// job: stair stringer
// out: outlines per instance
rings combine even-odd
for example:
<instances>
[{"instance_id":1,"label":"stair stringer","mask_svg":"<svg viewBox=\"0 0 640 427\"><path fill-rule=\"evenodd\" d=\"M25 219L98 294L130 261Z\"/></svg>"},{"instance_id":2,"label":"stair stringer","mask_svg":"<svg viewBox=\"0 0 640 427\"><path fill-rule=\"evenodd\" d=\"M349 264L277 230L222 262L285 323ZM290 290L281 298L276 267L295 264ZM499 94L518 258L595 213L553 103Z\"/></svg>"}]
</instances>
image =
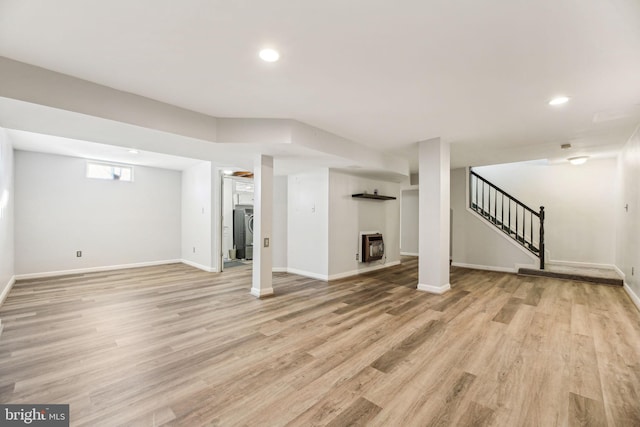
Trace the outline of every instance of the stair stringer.
<instances>
[{"instance_id":1,"label":"stair stringer","mask_svg":"<svg viewBox=\"0 0 640 427\"><path fill-rule=\"evenodd\" d=\"M516 273L520 267L537 268L540 260L535 255L472 209L466 205L464 215L468 217L464 222L466 227L470 227L474 230L463 230L466 236L480 234L484 237L460 245L453 244L454 255L452 265L456 266L488 270L509 272ZM460 257L460 251L464 251L464 256ZM459 246L465 246L460 250ZM489 245L489 250L485 247Z\"/></svg>"}]
</instances>

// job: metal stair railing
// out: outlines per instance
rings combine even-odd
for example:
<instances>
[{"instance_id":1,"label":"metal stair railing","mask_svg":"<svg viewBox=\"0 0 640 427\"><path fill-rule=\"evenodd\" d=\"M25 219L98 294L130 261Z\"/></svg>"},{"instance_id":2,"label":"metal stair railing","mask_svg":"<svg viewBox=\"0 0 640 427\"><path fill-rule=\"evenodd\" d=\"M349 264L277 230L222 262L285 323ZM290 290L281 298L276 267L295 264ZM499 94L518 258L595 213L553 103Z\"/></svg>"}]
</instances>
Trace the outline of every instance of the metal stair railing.
<instances>
[{"instance_id":1,"label":"metal stair railing","mask_svg":"<svg viewBox=\"0 0 640 427\"><path fill-rule=\"evenodd\" d=\"M544 269L545 262L544 247L544 223L545 215L544 206L537 212L495 185L471 170L469 174L469 207L485 219L529 251L538 257L540 261L540 269Z\"/></svg>"}]
</instances>

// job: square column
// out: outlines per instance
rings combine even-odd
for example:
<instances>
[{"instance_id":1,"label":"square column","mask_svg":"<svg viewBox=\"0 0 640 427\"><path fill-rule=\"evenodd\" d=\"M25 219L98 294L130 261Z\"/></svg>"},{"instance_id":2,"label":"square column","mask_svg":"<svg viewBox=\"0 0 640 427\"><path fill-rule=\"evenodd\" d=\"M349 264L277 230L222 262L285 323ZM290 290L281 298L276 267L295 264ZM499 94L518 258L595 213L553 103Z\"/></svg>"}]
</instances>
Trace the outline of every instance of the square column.
<instances>
[{"instance_id":1,"label":"square column","mask_svg":"<svg viewBox=\"0 0 640 427\"><path fill-rule=\"evenodd\" d=\"M258 155L254 160L254 199L253 234L253 262L251 294L259 298L273 295L274 291L272 287L272 256L271 243L273 212L273 160L272 156Z\"/></svg>"},{"instance_id":2,"label":"square column","mask_svg":"<svg viewBox=\"0 0 640 427\"><path fill-rule=\"evenodd\" d=\"M443 293L450 289L449 276L450 213L450 148L448 143L442 142L440 138L418 142L419 154L419 277L417 289L423 291L439 294Z\"/></svg>"}]
</instances>

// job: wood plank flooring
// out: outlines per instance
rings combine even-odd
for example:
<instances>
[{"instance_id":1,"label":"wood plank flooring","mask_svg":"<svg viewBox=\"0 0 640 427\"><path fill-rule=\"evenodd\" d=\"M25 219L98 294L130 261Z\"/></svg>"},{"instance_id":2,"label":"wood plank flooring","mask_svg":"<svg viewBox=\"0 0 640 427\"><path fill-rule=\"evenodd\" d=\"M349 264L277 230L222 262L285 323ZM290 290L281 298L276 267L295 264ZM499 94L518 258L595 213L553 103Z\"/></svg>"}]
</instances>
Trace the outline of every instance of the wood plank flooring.
<instances>
[{"instance_id":1,"label":"wood plank flooring","mask_svg":"<svg viewBox=\"0 0 640 427\"><path fill-rule=\"evenodd\" d=\"M255 426L361 425L390 426L640 426L640 314L620 287L454 268L451 275L451 291L440 296L417 291L417 259L407 257L400 266L329 283L282 273L274 274L276 297L260 300L250 296L251 267L236 267L221 274L209 274L181 264L22 281L15 285L0 312L4 329L0 342L0 403L70 403L72 425L81 426Z\"/></svg>"}]
</instances>

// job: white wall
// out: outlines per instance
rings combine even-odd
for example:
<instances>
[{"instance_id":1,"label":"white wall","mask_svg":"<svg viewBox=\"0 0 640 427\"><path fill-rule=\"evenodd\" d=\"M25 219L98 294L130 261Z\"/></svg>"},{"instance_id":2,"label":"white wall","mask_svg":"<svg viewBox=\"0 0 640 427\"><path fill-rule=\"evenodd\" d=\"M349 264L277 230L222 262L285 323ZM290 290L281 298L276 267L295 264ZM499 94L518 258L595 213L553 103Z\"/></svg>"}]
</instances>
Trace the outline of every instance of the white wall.
<instances>
[{"instance_id":1,"label":"white wall","mask_svg":"<svg viewBox=\"0 0 640 427\"><path fill-rule=\"evenodd\" d=\"M399 200L387 201L377 201L353 199L352 194L367 191L371 193L377 188L381 194L399 197L400 184L363 178L328 169L321 169L307 173L290 175L287 184L287 269L291 272L327 280L352 275L388 264L398 263L400 256L400 217ZM386 260L365 264L355 259L359 251L359 234L363 231L379 231L384 235ZM276 216L274 227L279 220Z\"/></svg>"},{"instance_id":2,"label":"white wall","mask_svg":"<svg viewBox=\"0 0 640 427\"><path fill-rule=\"evenodd\" d=\"M210 250L211 258L209 271L214 272L222 271L222 264L223 260L221 248L222 248L222 214L223 210L222 203L222 182L223 170L211 164L211 177L210 181L211 191L210 220L212 233L210 237Z\"/></svg>"},{"instance_id":3,"label":"white wall","mask_svg":"<svg viewBox=\"0 0 640 427\"><path fill-rule=\"evenodd\" d=\"M214 230L212 215L214 203L212 183L213 176L211 163L203 162L182 172L182 205L181 218L182 229L181 244L181 256L184 261L189 264L207 271L215 271L213 250L214 246L213 234Z\"/></svg>"},{"instance_id":4,"label":"white wall","mask_svg":"<svg viewBox=\"0 0 640 427\"><path fill-rule=\"evenodd\" d=\"M640 270L640 154L640 127L625 145L618 159L618 191L615 209L617 220L617 229L615 234L617 238L616 258L615 262L617 267L625 274L625 282L635 295L635 301L640 309ZM628 211L623 208L628 204Z\"/></svg>"},{"instance_id":5,"label":"white wall","mask_svg":"<svg viewBox=\"0 0 640 427\"><path fill-rule=\"evenodd\" d=\"M374 180L346 174L346 173L330 170L329 199L329 274L331 278L352 274L384 264L397 263L400 259L400 185L396 183ZM384 238L386 259L370 263L363 263L356 260L356 255L359 251L359 244L360 232L377 231L382 233ZM382 201L378 200L354 199L352 194L365 192L373 193L376 188L381 195L394 196L397 200Z\"/></svg>"},{"instance_id":6,"label":"white wall","mask_svg":"<svg viewBox=\"0 0 640 427\"><path fill-rule=\"evenodd\" d=\"M9 59L0 56L0 80L4 82L0 87L0 96L53 107L67 111L73 111L88 115L159 130L203 140L216 141L217 123L216 118L137 95L121 91L67 75ZM87 140L96 140L90 136L102 137L95 134L86 136ZM82 139L82 135L75 135L76 138Z\"/></svg>"},{"instance_id":7,"label":"white wall","mask_svg":"<svg viewBox=\"0 0 640 427\"><path fill-rule=\"evenodd\" d=\"M223 197L222 204L223 216L222 239L223 243L222 250L224 259L229 259L229 250L233 248L233 209L234 205L233 200L233 181L230 177L223 178Z\"/></svg>"},{"instance_id":8,"label":"white wall","mask_svg":"<svg viewBox=\"0 0 640 427\"><path fill-rule=\"evenodd\" d=\"M400 249L402 254L418 256L419 247L419 236L418 232L419 228L419 190L411 189L413 190L403 190L401 194L401 232Z\"/></svg>"},{"instance_id":9,"label":"white wall","mask_svg":"<svg viewBox=\"0 0 640 427\"><path fill-rule=\"evenodd\" d=\"M6 291L13 281L13 277L15 273L14 266L14 153L10 142L4 129L0 128L0 305Z\"/></svg>"},{"instance_id":10,"label":"white wall","mask_svg":"<svg viewBox=\"0 0 640 427\"><path fill-rule=\"evenodd\" d=\"M576 166L566 163L549 165L542 162L525 162L473 168L477 173L503 189L534 209L545 206L545 244L551 261L562 261L612 265L615 261L615 215L617 211L615 197L616 159L591 159L585 165Z\"/></svg>"},{"instance_id":11,"label":"white wall","mask_svg":"<svg viewBox=\"0 0 640 427\"><path fill-rule=\"evenodd\" d=\"M288 236L287 232L288 224L288 177L284 176L274 176L273 187L273 214L272 237L272 256L273 268L281 271L285 271L288 265L287 258Z\"/></svg>"},{"instance_id":12,"label":"white wall","mask_svg":"<svg viewBox=\"0 0 640 427\"><path fill-rule=\"evenodd\" d=\"M324 279L328 278L329 228L329 169L320 169L312 172L292 175L288 176L288 183L287 234L288 238L287 253L288 270L291 272Z\"/></svg>"},{"instance_id":13,"label":"white wall","mask_svg":"<svg viewBox=\"0 0 640 427\"><path fill-rule=\"evenodd\" d=\"M452 262L456 265L480 268L486 268L504 271L516 271L516 265L537 265L537 258L513 242L509 238L482 219L467 210L468 200L466 193L466 185L467 177L465 168L459 168L451 171L451 208L453 212L451 245L452 253Z\"/></svg>"},{"instance_id":14,"label":"white wall","mask_svg":"<svg viewBox=\"0 0 640 427\"><path fill-rule=\"evenodd\" d=\"M138 166L134 166L134 183L86 178L86 159L21 151L15 151L15 249L16 274L35 274L120 265L166 261L180 259L180 187L181 177L179 172ZM83 254L81 258L75 256L79 249Z\"/></svg>"}]
</instances>

